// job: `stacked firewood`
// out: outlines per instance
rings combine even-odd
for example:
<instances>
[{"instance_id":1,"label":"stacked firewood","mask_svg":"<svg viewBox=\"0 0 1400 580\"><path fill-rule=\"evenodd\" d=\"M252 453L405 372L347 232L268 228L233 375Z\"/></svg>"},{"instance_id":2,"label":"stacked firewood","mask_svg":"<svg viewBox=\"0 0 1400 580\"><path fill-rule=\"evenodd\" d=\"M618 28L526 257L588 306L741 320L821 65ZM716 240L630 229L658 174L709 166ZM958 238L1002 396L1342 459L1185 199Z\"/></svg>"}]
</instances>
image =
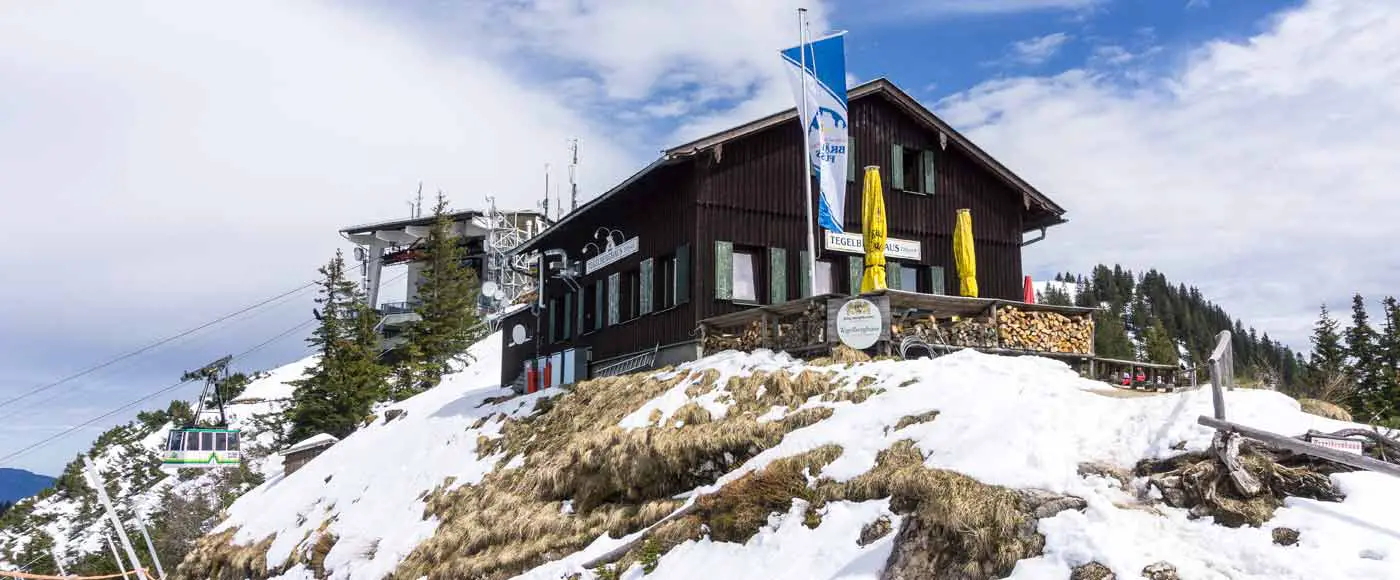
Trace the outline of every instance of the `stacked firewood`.
<instances>
[{"instance_id":1,"label":"stacked firewood","mask_svg":"<svg viewBox=\"0 0 1400 580\"><path fill-rule=\"evenodd\" d=\"M1002 347L1008 348L1061 353L1091 353L1094 337L1093 320L1087 315L1069 317L1055 312L1025 311L1016 308L1006 307L997 310L997 329Z\"/></svg>"},{"instance_id":2,"label":"stacked firewood","mask_svg":"<svg viewBox=\"0 0 1400 580\"><path fill-rule=\"evenodd\" d=\"M762 321L754 321L740 328L717 330L705 335L703 347L706 353L713 353L728 350L752 351L762 346Z\"/></svg>"},{"instance_id":3,"label":"stacked firewood","mask_svg":"<svg viewBox=\"0 0 1400 580\"><path fill-rule=\"evenodd\" d=\"M948 344L967 347L997 347L997 334L995 329L988 320L975 318L962 318L948 324L943 328L947 336Z\"/></svg>"},{"instance_id":4,"label":"stacked firewood","mask_svg":"<svg viewBox=\"0 0 1400 580\"><path fill-rule=\"evenodd\" d=\"M823 343L826 324L826 314L824 305L813 301L803 312L780 319L777 324L777 335L774 339L774 347L780 349L799 348Z\"/></svg>"},{"instance_id":5,"label":"stacked firewood","mask_svg":"<svg viewBox=\"0 0 1400 580\"><path fill-rule=\"evenodd\" d=\"M996 332L988 320L973 318L964 318L957 320L928 318L904 320L894 325L894 338L898 341L911 336L918 338L929 344L940 344L967 347L996 347Z\"/></svg>"}]
</instances>

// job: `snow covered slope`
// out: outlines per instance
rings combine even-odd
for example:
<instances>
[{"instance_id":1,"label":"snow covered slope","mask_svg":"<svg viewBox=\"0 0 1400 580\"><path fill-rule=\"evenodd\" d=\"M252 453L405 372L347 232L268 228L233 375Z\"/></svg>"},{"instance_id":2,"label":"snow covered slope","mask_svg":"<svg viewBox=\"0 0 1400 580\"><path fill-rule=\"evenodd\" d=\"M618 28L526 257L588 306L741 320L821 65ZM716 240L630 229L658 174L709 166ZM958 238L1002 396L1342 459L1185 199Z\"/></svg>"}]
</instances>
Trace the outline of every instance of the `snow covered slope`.
<instances>
[{"instance_id":1,"label":"snow covered slope","mask_svg":"<svg viewBox=\"0 0 1400 580\"><path fill-rule=\"evenodd\" d=\"M177 475L160 471L160 454L172 423L155 428L136 422L109 430L94 446L92 456L123 516L131 510L150 525L162 515L162 498L166 493L217 503L219 494L241 492L228 486L232 479L226 472L186 470ZM18 526L0 530L0 567L24 565L41 543L40 555L50 551L64 558L69 567L91 556L104 558L108 549L103 535L111 529L100 520L101 510L76 471L81 465L70 465L67 474L77 485L61 483L55 491L21 504L17 509L26 514ZM267 478L281 473L281 458L272 452L279 436L257 417L278 415L288 407L293 388L288 382L298 379L316 357L310 357L255 376L242 394L225 407L231 428L242 429L245 462L252 472ZM205 417L217 417L217 411L208 411Z\"/></svg>"},{"instance_id":2,"label":"snow covered slope","mask_svg":"<svg viewBox=\"0 0 1400 580\"><path fill-rule=\"evenodd\" d=\"M1088 505L1038 519L1044 551L1015 563L1009 577L1065 579L1074 567L1096 561L1123 578L1137 577L1145 566L1164 560L1176 566L1181 578L1400 578L1400 480L1366 472L1332 476L1347 498L1339 503L1290 498L1263 527L1228 528L1165 505L1141 505L1141 479L1127 482L1079 472L1085 461L1130 468L1142 458L1163 458L1208 447L1213 433L1195 421L1212 410L1209 390L1131 398L1105 397L1106 385L1082 379L1060 362L1030 357L1012 358L962 352L932 360L817 365L762 351L724 353L625 384L654 389L653 395L614 410L613 423L593 426L604 439L599 453L621 453L642 432L647 442L706 427L784 425L777 439L744 457L705 462L690 474L714 473L708 482L626 513L656 508L683 513L789 459L839 445L835 458L804 474L810 486L858 483L901 445L912 445L928 468L958 472L985 484L1077 496ZM529 561L506 547L483 548L484 538L463 537L463 519L516 520L524 537L544 504L553 529L581 529L590 516L570 498L531 504L502 491L508 502L455 511L451 503L476 497L464 492L478 486L548 496L528 484L531 471L608 461L606 457L529 446L537 437L549 442L552 415L582 393L551 392L517 397L496 385L499 336L492 336L473 349L476 362L429 391L394 406L406 415L360 429L291 476L275 475L234 503L224 521L182 571L208 569L212 562L248 562L251 577L380 579L392 574L409 578L406 561L431 578L462 577L458 571L482 564L468 547L502 562ZM655 578L876 578L897 548L894 533L857 541L875 525L898 530L903 516L886 498L809 505L803 498L770 512L767 524L742 542L718 541L707 535L675 542L646 565ZM1243 390L1226 393L1231 420L1284 434L1354 426L1303 413L1295 401L1276 392ZM519 570L524 578L596 577L585 564L647 531L634 525L621 538L594 532L538 549L542 560ZM1275 545L1271 532L1282 525L1301 533L1296 546ZM757 374L792 376L744 390L744 379ZM829 391L803 391L802 382L817 376L836 387ZM634 580L644 575L643 563L632 563L621 575ZM519 537L520 550L540 538Z\"/></svg>"}]
</instances>

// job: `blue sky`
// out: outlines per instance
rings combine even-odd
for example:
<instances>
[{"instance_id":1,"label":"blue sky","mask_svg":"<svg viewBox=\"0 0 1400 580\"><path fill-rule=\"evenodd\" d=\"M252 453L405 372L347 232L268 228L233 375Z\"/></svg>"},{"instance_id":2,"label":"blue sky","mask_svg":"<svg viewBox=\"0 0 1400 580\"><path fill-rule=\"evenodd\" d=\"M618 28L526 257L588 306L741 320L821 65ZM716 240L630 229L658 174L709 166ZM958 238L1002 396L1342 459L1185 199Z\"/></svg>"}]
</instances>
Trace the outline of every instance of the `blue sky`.
<instances>
[{"instance_id":1,"label":"blue sky","mask_svg":"<svg viewBox=\"0 0 1400 580\"><path fill-rule=\"evenodd\" d=\"M458 207L478 206L488 194L516 208L531 205L543 184L545 163L561 183L569 137L582 141L581 191L590 197L646 164L669 145L788 107L792 103L776 52L794 42L796 0L483 0L468 2L361 0L348 4L256 0L225 6L142 0L138 9L75 0L0 10L0 200L0 230L31 245L0 253L8 280L0 291L0 400L299 285L344 242L334 233L341 226L402 216L417 184L446 191ZM808 3L815 30L848 29L848 70L859 80L888 76L1069 210L1069 222L1026 251L1027 272L1039 277L1104 262L1157 269L1196 286L1249 323L1300 348L1321 301L1341 312L1354 291L1375 299L1400 287L1390 225L1400 220L1392 186L1400 173L1400 8L1385 2L1172 0L864 0ZM309 318L311 298L306 294L60 387L21 405L0 408L0 457L172 382L185 370L252 346ZM110 421L3 464L54 474ZM270 367L304 355L300 336L290 336L235 364L245 371Z\"/></svg>"}]
</instances>

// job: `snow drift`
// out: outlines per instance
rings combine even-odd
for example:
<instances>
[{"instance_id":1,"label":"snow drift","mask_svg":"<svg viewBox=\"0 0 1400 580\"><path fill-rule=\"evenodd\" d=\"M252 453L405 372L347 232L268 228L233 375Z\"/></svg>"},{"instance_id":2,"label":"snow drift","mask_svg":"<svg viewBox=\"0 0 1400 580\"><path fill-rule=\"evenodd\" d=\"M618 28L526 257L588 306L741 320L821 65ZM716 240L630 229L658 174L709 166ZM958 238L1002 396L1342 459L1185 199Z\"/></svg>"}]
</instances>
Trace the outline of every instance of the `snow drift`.
<instances>
[{"instance_id":1,"label":"snow drift","mask_svg":"<svg viewBox=\"0 0 1400 580\"><path fill-rule=\"evenodd\" d=\"M901 555L901 532L913 512L878 474L897 468L971 493L988 506L986 528L1030 526L1003 538L947 538L989 544L988 561L960 563L969 578L993 569L1010 578L1067 578L1075 567L1095 562L1125 578L1137 577L1147 565L1169 561L1183 578L1400 578L1400 480L1372 473L1341 473L1332 480L1347 497L1339 503L1290 498L1263 527L1230 528L1151 501L1141 481L1081 474L1081 463L1099 462L1127 470L1143 458L1163 458L1209 446L1213 432L1195 422L1212 408L1209 390L1131 398L1104 397L1110 386L1080 378L1061 362L1031 357L999 357L965 351L931 360L820 364L769 352L719 354L676 368L518 397L498 386L498 334L471 349L475 361L431 390L392 406L405 414L373 421L291 475L276 474L232 505L225 520L181 565L183 577L250 577L355 579L496 577L589 578L616 573L625 578L874 578ZM1297 402L1276 392L1243 390L1226 393L1232 421L1291 435L1357 426L1302 413ZM1047 498L1080 497L1074 509L1026 509L1027 489ZM1002 540L1020 542L1008 566L990 568ZM1275 545L1272 532L1284 526L1299 533L1296 545ZM620 562L618 569L595 566L599 560Z\"/></svg>"}]
</instances>

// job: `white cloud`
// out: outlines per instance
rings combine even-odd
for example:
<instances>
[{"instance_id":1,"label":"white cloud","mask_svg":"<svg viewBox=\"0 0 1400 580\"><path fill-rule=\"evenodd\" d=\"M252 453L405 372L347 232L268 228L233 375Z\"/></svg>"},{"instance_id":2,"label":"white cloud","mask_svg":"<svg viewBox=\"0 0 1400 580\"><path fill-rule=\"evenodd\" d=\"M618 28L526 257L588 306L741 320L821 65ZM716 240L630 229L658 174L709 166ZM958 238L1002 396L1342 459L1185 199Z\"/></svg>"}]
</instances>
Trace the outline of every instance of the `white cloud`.
<instances>
[{"instance_id":1,"label":"white cloud","mask_svg":"<svg viewBox=\"0 0 1400 580\"><path fill-rule=\"evenodd\" d=\"M1053 57L1071 38L1067 33L1057 32L1015 42L1012 47L1012 58L1021 63L1031 65L1041 64Z\"/></svg>"},{"instance_id":2,"label":"white cloud","mask_svg":"<svg viewBox=\"0 0 1400 580\"><path fill-rule=\"evenodd\" d=\"M1173 278L1196 284L1238 317L1302 348L1318 302L1328 300L1339 312L1353 290L1377 298L1400 287L1400 251L1395 250L1394 224L1400 222L1396 185L1400 180L1400 65L1400 10L1389 4L1315 0L1273 21L1268 31L1240 43L1213 42L1195 51L1180 69L1127 86L1095 70L1075 70L1056 76L991 82L941 102L938 109L973 138L1068 208L1071 222L1052 231L1048 240L1028 249L1028 269L1049 272L1083 268L1100 261L1140 268L1156 266Z\"/></svg>"},{"instance_id":3,"label":"white cloud","mask_svg":"<svg viewBox=\"0 0 1400 580\"><path fill-rule=\"evenodd\" d=\"M1200 9L1209 8L1211 4L1209 0L1188 0L1185 7L1189 10L1192 9Z\"/></svg>"},{"instance_id":4,"label":"white cloud","mask_svg":"<svg viewBox=\"0 0 1400 580\"><path fill-rule=\"evenodd\" d=\"M2 261L8 282L0 287L0 365L7 369L0 398L113 354L203 321L315 277L315 268L343 243L335 231L346 225L402 216L416 185L447 191L456 207L478 206L490 194L508 206L531 206L538 196L543 165L566 166L566 138L581 138L581 189L588 198L653 159L656 150L681 139L676 126L741 121L754 110L788 106L777 50L795 43L797 0L774 3L538 0L440 4L345 5L254 0L234 7L147 0L134 5L60 1L0 9L0 223L12 245ZM123 401L156 387L147 376L174 376L210 353L236 352L310 314L304 295L276 316L260 317L234 332L216 334L195 353L155 361L142 357L143 375L139 382L86 381L57 405L85 393ZM809 3L813 32L826 29L821 4ZM302 351L293 338L280 346L284 356ZM418 18L432 10L449 10L451 18Z\"/></svg>"},{"instance_id":5,"label":"white cloud","mask_svg":"<svg viewBox=\"0 0 1400 580\"><path fill-rule=\"evenodd\" d=\"M405 202L421 179L429 192L442 187L458 207L477 206L490 194L507 206L532 205L544 162L565 166L567 137L580 137L584 148L583 191L594 193L643 162L582 115L564 106L546 87L524 85L503 65L469 55L437 56L426 53L405 34L327 4L267 1L224 6L181 2L104 3L48 2L0 9L0 230L6 233L0 303L2 365L12 368L35 363L32 352L65 362L14 373L48 378L225 313L315 277L315 268L343 244L336 232L342 226L405 215ZM309 315L310 302L285 318L258 320L254 332L222 336L222 352L237 352ZM98 396L123 402L160 385L137 383ZM0 400L35 384L9 380L0 386ZM206 361L184 360L173 364L166 377ZM4 453L27 439L0 434ZM298 352L295 338L283 346Z\"/></svg>"}]
</instances>

